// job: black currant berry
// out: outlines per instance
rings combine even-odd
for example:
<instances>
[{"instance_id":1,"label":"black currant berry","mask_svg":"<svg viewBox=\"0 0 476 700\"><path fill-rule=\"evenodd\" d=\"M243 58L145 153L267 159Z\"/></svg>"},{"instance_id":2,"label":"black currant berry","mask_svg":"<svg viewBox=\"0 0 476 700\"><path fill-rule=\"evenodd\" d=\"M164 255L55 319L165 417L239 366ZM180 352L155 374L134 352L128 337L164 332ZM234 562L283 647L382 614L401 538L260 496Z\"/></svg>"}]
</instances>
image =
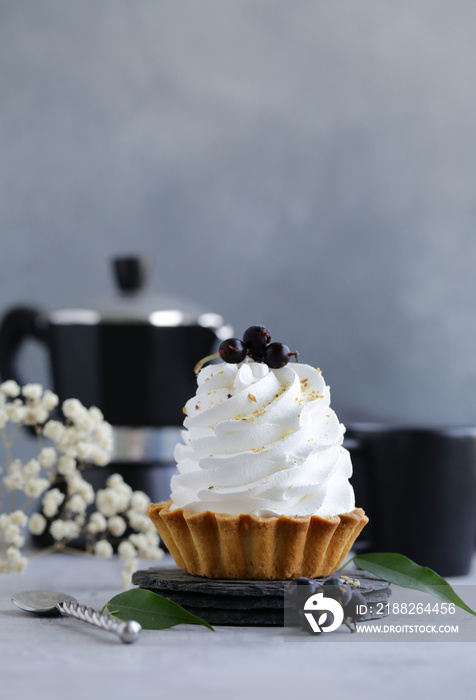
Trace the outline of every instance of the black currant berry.
<instances>
[{"instance_id":1,"label":"black currant berry","mask_svg":"<svg viewBox=\"0 0 476 700\"><path fill-rule=\"evenodd\" d=\"M241 340L237 338L231 338L222 342L219 347L219 354L222 360L228 363L236 364L242 362L246 356L246 349Z\"/></svg>"},{"instance_id":2,"label":"black currant berry","mask_svg":"<svg viewBox=\"0 0 476 700\"><path fill-rule=\"evenodd\" d=\"M335 599L344 607L351 599L352 595L352 588L340 578L335 576L326 578L323 582L324 592L325 596Z\"/></svg>"},{"instance_id":3,"label":"black currant berry","mask_svg":"<svg viewBox=\"0 0 476 700\"><path fill-rule=\"evenodd\" d=\"M322 590L322 586L320 582L315 580L301 577L293 581L289 589L289 606L295 610L301 610L308 598Z\"/></svg>"},{"instance_id":4,"label":"black currant berry","mask_svg":"<svg viewBox=\"0 0 476 700\"><path fill-rule=\"evenodd\" d=\"M263 360L270 368L275 369L283 367L288 363L290 358L294 354L290 351L289 347L284 344L276 342L273 342L266 346L264 353Z\"/></svg>"},{"instance_id":5,"label":"black currant berry","mask_svg":"<svg viewBox=\"0 0 476 700\"><path fill-rule=\"evenodd\" d=\"M262 357L267 344L271 341L271 336L269 330L265 327L261 325L256 325L248 328L243 335L243 343L248 353L252 359Z\"/></svg>"},{"instance_id":6,"label":"black currant berry","mask_svg":"<svg viewBox=\"0 0 476 700\"><path fill-rule=\"evenodd\" d=\"M321 582L318 581L314 579L312 579L305 577L300 577L296 579L295 578L294 583L298 586L303 586L307 587L313 591L314 591L315 588L319 588L321 586Z\"/></svg>"},{"instance_id":7,"label":"black currant berry","mask_svg":"<svg viewBox=\"0 0 476 700\"><path fill-rule=\"evenodd\" d=\"M324 586L328 586L332 585L337 586L342 585L344 584L344 580L340 577L333 575L326 577L322 582Z\"/></svg>"}]
</instances>

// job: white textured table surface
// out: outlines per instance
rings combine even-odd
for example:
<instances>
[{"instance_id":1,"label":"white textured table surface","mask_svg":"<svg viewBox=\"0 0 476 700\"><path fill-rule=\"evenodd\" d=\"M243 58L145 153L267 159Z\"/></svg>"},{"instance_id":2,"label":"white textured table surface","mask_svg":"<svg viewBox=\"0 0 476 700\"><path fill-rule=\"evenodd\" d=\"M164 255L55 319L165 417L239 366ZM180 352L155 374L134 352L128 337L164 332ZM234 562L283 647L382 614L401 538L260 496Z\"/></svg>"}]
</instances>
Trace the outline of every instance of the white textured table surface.
<instances>
[{"instance_id":1,"label":"white textured table surface","mask_svg":"<svg viewBox=\"0 0 476 700\"><path fill-rule=\"evenodd\" d=\"M364 643L353 634L351 643L329 643L311 638L309 643L289 643L279 628L251 628L217 627L215 632L191 626L159 631L144 631L135 645L122 645L115 636L69 618L59 617L37 618L14 608L10 599L13 592L37 588L63 591L74 596L82 603L98 608L122 590L119 583L120 564L76 556L55 554L33 559L23 576L0 575L0 700L119 699L166 697L198 699L207 698L233 699L276 698L337 697L394 698L422 696L437 698L474 698L476 643L387 642ZM471 575L451 582L476 584L476 564L474 560ZM163 563L171 565L167 557Z\"/></svg>"}]
</instances>

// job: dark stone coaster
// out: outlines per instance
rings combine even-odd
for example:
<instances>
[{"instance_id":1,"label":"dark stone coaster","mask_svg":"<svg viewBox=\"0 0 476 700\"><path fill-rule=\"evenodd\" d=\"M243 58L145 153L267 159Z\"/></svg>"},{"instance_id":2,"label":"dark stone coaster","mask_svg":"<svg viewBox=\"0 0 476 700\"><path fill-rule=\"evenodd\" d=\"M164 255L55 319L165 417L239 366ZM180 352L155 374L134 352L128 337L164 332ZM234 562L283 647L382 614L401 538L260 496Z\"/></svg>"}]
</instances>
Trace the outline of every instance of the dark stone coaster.
<instances>
[{"instance_id":1,"label":"dark stone coaster","mask_svg":"<svg viewBox=\"0 0 476 700\"><path fill-rule=\"evenodd\" d=\"M235 596L263 596L270 595L278 597L283 597L287 581L243 580L213 579L189 574L176 567L161 568L160 567L136 571L133 575L132 582L140 587L163 591L177 591L212 595Z\"/></svg>"},{"instance_id":2,"label":"dark stone coaster","mask_svg":"<svg viewBox=\"0 0 476 700\"><path fill-rule=\"evenodd\" d=\"M204 619L212 625L219 626L284 626L284 617L283 608L277 609L230 610L209 609L201 608L194 609L190 607L185 606L192 613Z\"/></svg>"},{"instance_id":3,"label":"dark stone coaster","mask_svg":"<svg viewBox=\"0 0 476 700\"><path fill-rule=\"evenodd\" d=\"M279 596L245 596L247 597L192 593L148 588L189 609L191 605L195 608L237 610L241 610L245 607L249 609L264 608L283 609L283 595Z\"/></svg>"},{"instance_id":4,"label":"dark stone coaster","mask_svg":"<svg viewBox=\"0 0 476 700\"><path fill-rule=\"evenodd\" d=\"M140 587L160 594L181 605L191 612L205 619L212 625L283 626L285 592L292 585L292 581L236 580L212 579L189 574L176 567L158 568L139 570L133 574L132 583ZM352 573L352 578L358 579L360 583L359 591L362 595L369 610L363 619L375 619L378 607L380 618L386 615L382 609L386 603L390 594L390 585L367 572L360 571L356 574Z\"/></svg>"}]
</instances>

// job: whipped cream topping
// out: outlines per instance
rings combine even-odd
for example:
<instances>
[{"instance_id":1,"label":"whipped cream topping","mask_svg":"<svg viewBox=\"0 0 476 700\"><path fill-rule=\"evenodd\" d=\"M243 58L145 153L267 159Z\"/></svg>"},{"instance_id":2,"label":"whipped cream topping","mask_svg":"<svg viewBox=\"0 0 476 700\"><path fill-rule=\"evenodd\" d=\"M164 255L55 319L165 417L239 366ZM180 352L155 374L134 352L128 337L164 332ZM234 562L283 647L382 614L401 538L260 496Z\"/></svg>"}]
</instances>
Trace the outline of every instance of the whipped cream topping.
<instances>
[{"instance_id":1,"label":"whipped cream topping","mask_svg":"<svg viewBox=\"0 0 476 700\"><path fill-rule=\"evenodd\" d=\"M264 517L284 515L328 517L352 511L355 506L353 489L348 480L353 471L349 454L342 446L345 429L330 408L330 392L320 371L306 364L290 363L281 369L271 369L264 363L246 362L237 365L223 363L207 366L199 372L197 393L185 405L186 416L182 433L183 444L178 444L175 449L178 472L171 480L172 509L181 507L193 512L211 511L216 513L253 514Z\"/></svg>"}]
</instances>

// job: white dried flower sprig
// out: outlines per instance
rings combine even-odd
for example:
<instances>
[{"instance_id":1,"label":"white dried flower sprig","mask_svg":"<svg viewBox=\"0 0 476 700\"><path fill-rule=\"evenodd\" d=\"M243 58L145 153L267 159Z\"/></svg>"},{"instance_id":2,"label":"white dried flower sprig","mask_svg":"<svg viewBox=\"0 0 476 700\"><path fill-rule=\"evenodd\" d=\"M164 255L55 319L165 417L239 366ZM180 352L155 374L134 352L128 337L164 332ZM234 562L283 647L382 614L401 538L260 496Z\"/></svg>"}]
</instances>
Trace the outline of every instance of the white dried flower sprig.
<instances>
[{"instance_id":1,"label":"white dried flower sprig","mask_svg":"<svg viewBox=\"0 0 476 700\"><path fill-rule=\"evenodd\" d=\"M112 430L97 407L87 409L76 399L69 399L62 404L65 423L50 418L50 414L59 405L58 397L38 384L28 384L22 388L13 380L0 384L0 434L4 448L5 463L0 462L0 511L9 510L0 514L0 573L15 572L21 573L29 561L22 553L26 531L39 536L47 531L55 543L43 550L77 551L71 545L81 536L85 536L86 550L97 557L109 559L113 556L115 545L123 565L121 576L123 585L127 587L140 558L158 560L164 555L159 546L159 535L144 511L151 499L144 492L132 490L119 474L114 474L107 479L105 487L95 492L91 484L83 478L81 471L89 465L104 466L109 463L112 446ZM12 441L21 425L31 426L37 434L39 445L39 453L24 464L12 455ZM40 510L29 517L24 512L34 499L40 499ZM23 494L27 498L18 506L18 494Z\"/></svg>"}]
</instances>

